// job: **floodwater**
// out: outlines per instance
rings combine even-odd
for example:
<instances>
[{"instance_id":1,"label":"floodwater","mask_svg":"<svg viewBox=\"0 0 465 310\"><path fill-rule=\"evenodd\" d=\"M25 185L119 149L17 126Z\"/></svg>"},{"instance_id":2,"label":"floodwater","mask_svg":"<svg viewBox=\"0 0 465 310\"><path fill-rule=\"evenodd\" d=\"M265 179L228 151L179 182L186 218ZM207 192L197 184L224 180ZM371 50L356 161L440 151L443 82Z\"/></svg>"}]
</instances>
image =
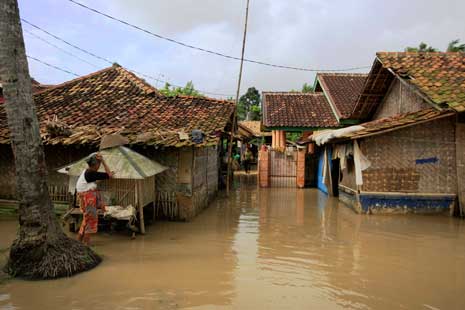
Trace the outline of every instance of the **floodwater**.
<instances>
[{"instance_id":1,"label":"floodwater","mask_svg":"<svg viewBox=\"0 0 465 310\"><path fill-rule=\"evenodd\" d=\"M272 189L258 189L252 176L241 176L242 182L229 198L219 198L193 221L188 223L158 222L149 228L147 234L134 240L123 234L99 234L95 240L96 251L104 257L104 262L94 270L67 279L33 282L18 280L8 280L0 284L0 309L438 309L465 309L465 221L441 216L361 216L316 190ZM7 247L14 237L17 225L16 221L0 221L0 249Z\"/></svg>"}]
</instances>

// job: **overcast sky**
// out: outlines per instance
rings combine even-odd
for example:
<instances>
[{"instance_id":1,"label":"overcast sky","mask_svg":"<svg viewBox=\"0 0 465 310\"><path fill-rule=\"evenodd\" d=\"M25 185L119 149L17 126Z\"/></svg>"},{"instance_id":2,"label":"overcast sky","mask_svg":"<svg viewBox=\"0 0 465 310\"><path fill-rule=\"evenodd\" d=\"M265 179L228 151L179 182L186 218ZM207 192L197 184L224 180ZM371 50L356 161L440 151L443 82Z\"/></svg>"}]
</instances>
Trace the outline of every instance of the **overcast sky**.
<instances>
[{"instance_id":1,"label":"overcast sky","mask_svg":"<svg viewBox=\"0 0 465 310\"><path fill-rule=\"evenodd\" d=\"M465 0L393 0L385 1L363 0L250 0L249 25L246 49L246 58L284 65L309 68L332 69L372 65L376 51L402 51L407 45L417 45L421 40L443 51L451 40L458 38L465 42ZM235 95L239 62L193 50L158 39L86 10L66 0L19 0L21 17L78 46L132 69L181 85L192 79L196 88L205 91ZM83 3L154 32L186 43L236 56L240 56L246 0L79 0ZM70 56L25 33L27 54L81 75L109 66L105 62L91 57L70 47L23 23L24 28L95 65L95 67ZM243 74L242 92L253 85L261 91L284 91L301 88L303 83L314 83L314 73L280 69L245 63ZM74 77L29 59L31 75L42 83L60 83ZM162 87L154 81L147 80L151 84Z\"/></svg>"}]
</instances>

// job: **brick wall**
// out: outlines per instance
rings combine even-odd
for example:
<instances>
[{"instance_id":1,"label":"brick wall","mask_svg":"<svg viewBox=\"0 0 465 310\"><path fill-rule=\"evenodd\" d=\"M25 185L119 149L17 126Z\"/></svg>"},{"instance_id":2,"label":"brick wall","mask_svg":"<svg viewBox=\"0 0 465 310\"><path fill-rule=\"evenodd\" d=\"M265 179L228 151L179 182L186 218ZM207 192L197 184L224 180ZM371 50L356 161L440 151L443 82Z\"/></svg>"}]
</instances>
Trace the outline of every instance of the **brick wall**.
<instances>
[{"instance_id":1,"label":"brick wall","mask_svg":"<svg viewBox=\"0 0 465 310\"><path fill-rule=\"evenodd\" d=\"M259 179L259 186L262 187L269 187L270 185L270 152L267 150L260 150L259 153L258 171Z\"/></svg>"},{"instance_id":2,"label":"brick wall","mask_svg":"<svg viewBox=\"0 0 465 310\"><path fill-rule=\"evenodd\" d=\"M296 175L297 173L296 180L296 184L298 188L304 188L305 184L305 165L306 153L306 148L304 149L298 149L297 154L297 168Z\"/></svg>"}]
</instances>

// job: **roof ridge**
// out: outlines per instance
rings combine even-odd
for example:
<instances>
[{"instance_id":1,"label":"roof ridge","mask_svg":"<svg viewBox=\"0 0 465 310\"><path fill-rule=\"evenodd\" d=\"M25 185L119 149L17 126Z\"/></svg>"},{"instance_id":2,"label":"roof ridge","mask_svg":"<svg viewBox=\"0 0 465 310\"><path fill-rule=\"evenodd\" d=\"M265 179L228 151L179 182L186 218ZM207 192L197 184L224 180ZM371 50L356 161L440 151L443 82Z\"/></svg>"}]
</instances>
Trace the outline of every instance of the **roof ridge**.
<instances>
[{"instance_id":1,"label":"roof ridge","mask_svg":"<svg viewBox=\"0 0 465 310\"><path fill-rule=\"evenodd\" d=\"M303 96L309 95L314 96L318 96L322 95L321 93L317 92L303 92L279 91L262 91L262 95L305 95Z\"/></svg>"},{"instance_id":2,"label":"roof ridge","mask_svg":"<svg viewBox=\"0 0 465 310\"><path fill-rule=\"evenodd\" d=\"M197 97L199 96L186 95L180 94L178 94L174 96L169 97L167 96L164 97L171 98L175 98L194 99L201 99L210 101L214 101L220 103L227 103L234 104L234 101L225 99L220 99L203 96ZM164 96L163 94L162 96Z\"/></svg>"},{"instance_id":3,"label":"roof ridge","mask_svg":"<svg viewBox=\"0 0 465 310\"><path fill-rule=\"evenodd\" d=\"M368 73L355 73L337 72L317 72L317 75L320 76L367 76L370 74Z\"/></svg>"},{"instance_id":4,"label":"roof ridge","mask_svg":"<svg viewBox=\"0 0 465 310\"><path fill-rule=\"evenodd\" d=\"M152 85L147 82L146 81L146 80L138 76L133 72L128 69L121 66L117 64L118 65L114 65L114 66L118 72L123 73L126 77L137 85L137 87L141 89L148 94L154 93L159 94L160 94L159 90ZM142 84L142 86L140 85L138 84Z\"/></svg>"},{"instance_id":5,"label":"roof ridge","mask_svg":"<svg viewBox=\"0 0 465 310\"><path fill-rule=\"evenodd\" d=\"M86 75L81 76L71 80L69 80L59 84L53 85L50 87L39 91L34 93L34 95L39 94L41 94L48 91L53 90L57 88L65 86L75 82L80 81L93 76L109 71L115 68L117 66L111 66L106 68L105 68L91 73Z\"/></svg>"},{"instance_id":6,"label":"roof ridge","mask_svg":"<svg viewBox=\"0 0 465 310\"><path fill-rule=\"evenodd\" d=\"M442 51L436 52L416 52L396 51L380 51L375 53L377 54L375 55L382 54L397 54L416 55L441 55L454 55L461 56L465 57L465 53L461 52L440 52Z\"/></svg>"}]
</instances>

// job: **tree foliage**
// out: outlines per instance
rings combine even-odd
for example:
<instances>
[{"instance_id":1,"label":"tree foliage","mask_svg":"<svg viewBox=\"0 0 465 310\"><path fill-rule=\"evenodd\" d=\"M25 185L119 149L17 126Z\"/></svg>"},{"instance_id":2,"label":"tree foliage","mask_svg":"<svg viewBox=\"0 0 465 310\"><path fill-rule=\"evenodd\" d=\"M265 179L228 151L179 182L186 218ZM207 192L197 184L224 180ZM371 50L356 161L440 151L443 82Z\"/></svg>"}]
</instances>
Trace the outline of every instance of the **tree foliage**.
<instances>
[{"instance_id":1,"label":"tree foliage","mask_svg":"<svg viewBox=\"0 0 465 310\"><path fill-rule=\"evenodd\" d=\"M459 39L455 39L449 43L447 48L447 52L460 52L465 53L465 43L459 45L460 41Z\"/></svg>"},{"instance_id":2,"label":"tree foliage","mask_svg":"<svg viewBox=\"0 0 465 310\"><path fill-rule=\"evenodd\" d=\"M238 120L260 120L261 116L261 112L260 103L261 99L260 92L254 87L250 87L245 94L240 97L237 106Z\"/></svg>"},{"instance_id":3,"label":"tree foliage","mask_svg":"<svg viewBox=\"0 0 465 310\"><path fill-rule=\"evenodd\" d=\"M310 93L314 91L313 86L311 84L305 83L304 83L302 87L302 92L305 93Z\"/></svg>"},{"instance_id":4,"label":"tree foliage","mask_svg":"<svg viewBox=\"0 0 465 310\"><path fill-rule=\"evenodd\" d=\"M171 97L179 95L193 96L196 97L204 97L204 95L200 93L200 92L196 90L192 81L188 81L184 87L178 87L172 86L168 83L165 83L164 88L163 88L159 90L162 94L166 96Z\"/></svg>"},{"instance_id":5,"label":"tree foliage","mask_svg":"<svg viewBox=\"0 0 465 310\"><path fill-rule=\"evenodd\" d=\"M407 52L435 52L439 51L437 49L432 47L433 46L428 46L426 43L422 42L421 42L418 47L406 47L405 50Z\"/></svg>"}]
</instances>

